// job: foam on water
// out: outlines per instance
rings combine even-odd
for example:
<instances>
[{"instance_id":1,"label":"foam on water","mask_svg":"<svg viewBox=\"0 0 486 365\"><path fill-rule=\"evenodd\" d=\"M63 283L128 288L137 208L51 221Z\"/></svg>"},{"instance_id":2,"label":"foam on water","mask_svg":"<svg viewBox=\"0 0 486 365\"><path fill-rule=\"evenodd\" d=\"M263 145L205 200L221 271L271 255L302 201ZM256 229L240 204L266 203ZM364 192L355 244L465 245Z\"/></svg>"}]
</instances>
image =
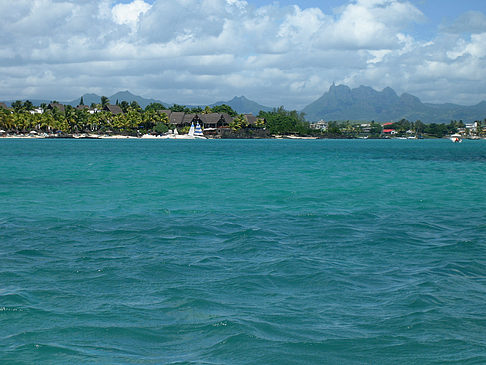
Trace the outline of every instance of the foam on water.
<instances>
[{"instance_id":1,"label":"foam on water","mask_svg":"<svg viewBox=\"0 0 486 365\"><path fill-rule=\"evenodd\" d=\"M486 363L486 250L486 141L466 141L460 145L444 141L307 141L273 140L221 141L86 140L0 140L0 362L11 363L242 363Z\"/></svg>"}]
</instances>

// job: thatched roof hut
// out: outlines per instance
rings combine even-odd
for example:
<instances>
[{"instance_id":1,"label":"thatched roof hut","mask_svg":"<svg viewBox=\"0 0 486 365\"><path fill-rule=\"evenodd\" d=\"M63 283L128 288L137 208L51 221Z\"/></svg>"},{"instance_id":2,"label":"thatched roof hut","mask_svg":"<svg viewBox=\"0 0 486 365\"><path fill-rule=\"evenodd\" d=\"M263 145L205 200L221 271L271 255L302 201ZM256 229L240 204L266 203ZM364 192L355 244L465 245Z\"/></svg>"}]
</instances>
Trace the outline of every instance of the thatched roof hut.
<instances>
[{"instance_id":1,"label":"thatched roof hut","mask_svg":"<svg viewBox=\"0 0 486 365\"><path fill-rule=\"evenodd\" d=\"M65 111L65 106L63 104L57 103L50 103L47 107L47 109L52 110L56 109L64 113Z\"/></svg>"},{"instance_id":2,"label":"thatched roof hut","mask_svg":"<svg viewBox=\"0 0 486 365\"><path fill-rule=\"evenodd\" d=\"M185 114L183 120L183 124L185 125L189 125L193 122L194 122L196 118L196 114Z\"/></svg>"},{"instance_id":3,"label":"thatched roof hut","mask_svg":"<svg viewBox=\"0 0 486 365\"><path fill-rule=\"evenodd\" d=\"M255 125L257 120L257 117L252 114L244 114L244 116L247 121L249 125Z\"/></svg>"},{"instance_id":4,"label":"thatched roof hut","mask_svg":"<svg viewBox=\"0 0 486 365\"><path fill-rule=\"evenodd\" d=\"M168 110L160 110L156 111L160 114L164 114L162 113L166 114L170 121L170 116L172 112L169 108Z\"/></svg>"},{"instance_id":5,"label":"thatched roof hut","mask_svg":"<svg viewBox=\"0 0 486 365\"><path fill-rule=\"evenodd\" d=\"M204 128L217 128L218 126L222 126L221 119L222 119L222 115L218 113L212 113L208 114L203 114L199 115L199 119L200 119L202 123Z\"/></svg>"},{"instance_id":6,"label":"thatched roof hut","mask_svg":"<svg viewBox=\"0 0 486 365\"><path fill-rule=\"evenodd\" d=\"M183 112L172 112L169 118L170 123L177 126L185 124L184 123L184 117L185 113Z\"/></svg>"},{"instance_id":7,"label":"thatched roof hut","mask_svg":"<svg viewBox=\"0 0 486 365\"><path fill-rule=\"evenodd\" d=\"M222 116L223 121L224 119L225 125L228 125L233 122L233 117L232 117L228 114L227 113L223 113Z\"/></svg>"},{"instance_id":8,"label":"thatched roof hut","mask_svg":"<svg viewBox=\"0 0 486 365\"><path fill-rule=\"evenodd\" d=\"M103 109L104 111L108 111L115 115L122 114L123 114L123 111L120 106L116 105L108 104L106 105L105 105Z\"/></svg>"}]
</instances>

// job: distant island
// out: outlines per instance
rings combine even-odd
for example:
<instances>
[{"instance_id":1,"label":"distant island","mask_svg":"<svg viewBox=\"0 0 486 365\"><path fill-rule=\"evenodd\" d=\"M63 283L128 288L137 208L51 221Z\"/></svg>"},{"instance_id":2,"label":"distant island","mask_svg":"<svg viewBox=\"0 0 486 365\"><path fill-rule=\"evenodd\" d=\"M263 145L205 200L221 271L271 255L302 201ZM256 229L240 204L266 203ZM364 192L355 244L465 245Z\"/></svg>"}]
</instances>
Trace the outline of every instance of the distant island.
<instances>
[{"instance_id":1,"label":"distant island","mask_svg":"<svg viewBox=\"0 0 486 365\"><path fill-rule=\"evenodd\" d=\"M307 121L316 122L321 120L346 122L344 121L364 122L373 121L381 123L392 122L397 122L403 119L414 121L419 120L426 124L435 123L446 124L453 120L461 120L467 122L472 122L485 119L486 113L486 101L470 106L465 106L449 103L439 104L423 103L419 98L407 93L398 96L394 90L388 87L379 92L368 86L362 86L352 89L347 86L333 84L323 95L298 112L304 114ZM249 114L258 115L260 111L269 112L275 108L260 104L243 96L238 96L226 101L219 101L208 105L214 107L228 104L237 114ZM130 103L135 102L143 109L152 104L161 104L166 110L173 104L150 98L146 98L133 94L127 90L115 93L107 98L115 105L124 101ZM76 107L82 103L86 105L101 104L101 96L94 94L85 94L76 99L59 103ZM29 100L34 105L38 106L51 103L51 100ZM189 109L206 107L203 105L187 105ZM6 106L11 106L15 101L4 101ZM24 102L28 100L20 100Z\"/></svg>"},{"instance_id":2,"label":"distant island","mask_svg":"<svg viewBox=\"0 0 486 365\"><path fill-rule=\"evenodd\" d=\"M36 106L30 101L14 101L9 108L5 103L0 103L0 137L5 138L139 138L163 136L175 131L179 134L187 134L192 124L198 124L203 127L205 137L210 138L390 138L441 138L445 136L456 134L464 138L480 139L486 135L486 121L477 120L472 123L465 123L461 120L453 120L448 123L434 123L426 124L420 120L412 121L402 119L396 122L379 123L375 121L321 121L309 123L302 112L285 110L282 106L268 111L260 110L257 115L250 113L238 113L230 106L225 104L201 107L190 107L176 104L169 107L157 102L150 103L143 109L135 100L130 103L126 101L111 103L108 97L102 96L99 103L92 103L88 106L81 97L76 107L54 101Z\"/></svg>"}]
</instances>

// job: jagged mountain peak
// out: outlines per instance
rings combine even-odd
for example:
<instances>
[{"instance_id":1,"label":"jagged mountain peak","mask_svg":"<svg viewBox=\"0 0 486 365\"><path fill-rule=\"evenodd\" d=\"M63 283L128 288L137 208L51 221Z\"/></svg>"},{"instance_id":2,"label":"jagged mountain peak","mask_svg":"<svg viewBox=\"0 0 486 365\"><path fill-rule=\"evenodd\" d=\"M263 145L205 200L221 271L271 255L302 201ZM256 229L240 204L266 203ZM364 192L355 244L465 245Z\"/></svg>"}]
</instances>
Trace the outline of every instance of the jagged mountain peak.
<instances>
[{"instance_id":1,"label":"jagged mountain peak","mask_svg":"<svg viewBox=\"0 0 486 365\"><path fill-rule=\"evenodd\" d=\"M425 122L447 123L451 120L458 119L468 120L483 119L486 115L486 101L469 107L452 104L423 104L419 98L405 92L399 97L391 87L386 87L380 92L370 87L362 85L357 88L352 89L345 85L337 85L333 83L328 91L315 101L307 106L302 110L309 121L323 120L356 120L395 121L405 118L412 121L420 119Z\"/></svg>"}]
</instances>

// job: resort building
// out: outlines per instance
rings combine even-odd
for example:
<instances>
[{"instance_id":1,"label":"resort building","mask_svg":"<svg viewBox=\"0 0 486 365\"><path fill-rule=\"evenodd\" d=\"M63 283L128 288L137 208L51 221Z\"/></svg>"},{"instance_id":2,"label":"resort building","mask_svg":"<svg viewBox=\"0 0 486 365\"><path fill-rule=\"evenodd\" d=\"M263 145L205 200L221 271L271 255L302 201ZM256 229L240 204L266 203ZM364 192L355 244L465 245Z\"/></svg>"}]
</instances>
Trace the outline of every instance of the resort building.
<instances>
[{"instance_id":1,"label":"resort building","mask_svg":"<svg viewBox=\"0 0 486 365\"><path fill-rule=\"evenodd\" d=\"M383 129L383 134L386 135L393 135L397 134L397 131L394 129Z\"/></svg>"},{"instance_id":2,"label":"resort building","mask_svg":"<svg viewBox=\"0 0 486 365\"><path fill-rule=\"evenodd\" d=\"M319 121L314 123L310 123L310 128L317 130L326 131L328 128L328 122L324 121L325 120L321 120Z\"/></svg>"},{"instance_id":3,"label":"resort building","mask_svg":"<svg viewBox=\"0 0 486 365\"><path fill-rule=\"evenodd\" d=\"M170 110L161 110L158 112L166 114L169 120L169 123L179 128L186 127L191 125L191 123L197 124L198 122L204 129L211 128L220 128L227 127L233 121L232 117L225 113L221 114L217 113L201 114L190 113L180 112L173 112ZM256 122L256 117L250 114L244 116L250 124Z\"/></svg>"},{"instance_id":4,"label":"resort building","mask_svg":"<svg viewBox=\"0 0 486 365\"><path fill-rule=\"evenodd\" d=\"M105 105L103 109L104 111L108 111L115 115L122 114L123 114L123 112L120 106L116 105L108 104L106 105Z\"/></svg>"},{"instance_id":5,"label":"resort building","mask_svg":"<svg viewBox=\"0 0 486 365\"><path fill-rule=\"evenodd\" d=\"M39 108L35 108L29 111L31 115L32 114L41 114L45 111L42 108L38 107Z\"/></svg>"},{"instance_id":6,"label":"resort building","mask_svg":"<svg viewBox=\"0 0 486 365\"><path fill-rule=\"evenodd\" d=\"M63 104L57 103L50 103L47 107L48 110L57 110L63 113L65 112L65 106Z\"/></svg>"}]
</instances>

